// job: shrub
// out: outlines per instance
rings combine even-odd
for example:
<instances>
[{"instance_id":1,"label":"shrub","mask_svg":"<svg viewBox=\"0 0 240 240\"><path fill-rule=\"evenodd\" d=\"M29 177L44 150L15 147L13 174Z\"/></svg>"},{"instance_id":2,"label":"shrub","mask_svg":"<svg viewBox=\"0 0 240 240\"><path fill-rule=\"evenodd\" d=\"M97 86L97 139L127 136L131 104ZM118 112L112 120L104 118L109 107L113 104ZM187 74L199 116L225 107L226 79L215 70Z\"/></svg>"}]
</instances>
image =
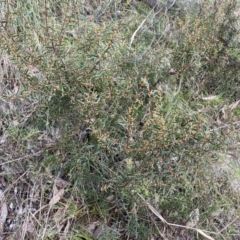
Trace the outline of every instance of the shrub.
<instances>
[{"instance_id":1,"label":"shrub","mask_svg":"<svg viewBox=\"0 0 240 240\"><path fill-rule=\"evenodd\" d=\"M4 153L4 158L7 162L17 155L28 160L23 164L25 169L30 166L32 173L49 171L51 175L60 177L72 183L71 191L75 197L85 204L92 219L109 218L116 222L123 222L126 237L134 239L144 239L158 235L155 224L159 225L144 204L141 197L147 200L159 210L166 219L173 222L184 223L192 211L197 208L202 212L210 211L209 200L213 204L215 197L214 179L211 170L215 151L224 148L231 137L232 131L224 134L213 128L214 116L223 105L239 97L238 61L236 21L235 12L237 8L237 1L210 2L192 6L181 2L176 6L165 4L157 12L148 4L141 3L129 4L118 1L110 1L98 7L95 1L81 5L76 1L60 1L26 2L18 3L14 1L8 5L1 3L4 8L0 50L12 60L6 65L2 64L2 73L9 70L9 75L3 74L1 83L2 101L1 105L3 124L2 142L8 151L13 148L13 154ZM221 95L223 100L212 103L202 100L202 95ZM113 203L105 200L114 194L114 211L110 211ZM13 77L13 69L18 73ZM114 231L109 234L117 235ZM8 105L9 111L4 104Z\"/></svg>"}]
</instances>

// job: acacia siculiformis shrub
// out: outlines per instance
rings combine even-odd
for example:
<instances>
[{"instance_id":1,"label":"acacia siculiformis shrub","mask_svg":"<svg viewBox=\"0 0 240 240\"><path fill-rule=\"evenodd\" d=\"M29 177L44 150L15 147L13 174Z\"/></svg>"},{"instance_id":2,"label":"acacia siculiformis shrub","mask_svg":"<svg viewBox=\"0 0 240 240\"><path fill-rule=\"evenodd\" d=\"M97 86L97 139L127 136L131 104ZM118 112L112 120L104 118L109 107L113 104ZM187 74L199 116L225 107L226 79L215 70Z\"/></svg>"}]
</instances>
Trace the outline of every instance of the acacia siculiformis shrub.
<instances>
[{"instance_id":1,"label":"acacia siculiformis shrub","mask_svg":"<svg viewBox=\"0 0 240 240\"><path fill-rule=\"evenodd\" d=\"M147 37L142 33L142 38L137 37L130 47L129 40L139 25L139 19L147 18L135 9L132 14L127 4L124 17L113 20L106 19L102 22L84 15L75 1L68 4L63 1L62 5L64 17L56 16L55 8L48 8L34 4L29 6L24 4L17 7L23 12L32 8L32 13L26 17L14 15L14 9L9 8L12 24L18 27L2 33L4 43L0 46L11 55L22 72L23 79L21 95L14 97L33 99L41 106L38 113L46 124L46 129L59 128L60 132L56 145L50 151L46 150L42 162L72 183L80 192L83 199L88 203L93 211L95 204L108 208L104 203L107 196L114 194L119 201L121 210L128 214L135 204L140 202L139 195L150 201L159 209L166 213L168 219L179 221L185 219L193 209L200 207L204 211L212 190L208 171L211 167L211 159L204 157L222 146L227 136L219 134L210 128L206 115L212 107L198 99L199 94L221 93L226 86L232 87L238 81L235 65L239 60L236 56L234 38L234 1L222 3L215 9L211 3L200 6L201 14L190 9L183 11L175 18L169 14L157 28L150 28L151 22L145 21L149 27ZM37 65L42 73L40 77L30 76L26 70L30 65ZM148 220L145 214L145 207L139 204L135 212L140 214L145 228ZM149 39L163 30L170 24L170 29L151 45ZM44 131L35 120L36 116L32 116L31 127ZM47 14L48 18L42 18L43 14ZM230 97L238 95L236 91ZM132 23L127 26L124 21ZM30 31L32 27L38 31ZM227 46L222 39L228 41Z\"/></svg>"}]
</instances>

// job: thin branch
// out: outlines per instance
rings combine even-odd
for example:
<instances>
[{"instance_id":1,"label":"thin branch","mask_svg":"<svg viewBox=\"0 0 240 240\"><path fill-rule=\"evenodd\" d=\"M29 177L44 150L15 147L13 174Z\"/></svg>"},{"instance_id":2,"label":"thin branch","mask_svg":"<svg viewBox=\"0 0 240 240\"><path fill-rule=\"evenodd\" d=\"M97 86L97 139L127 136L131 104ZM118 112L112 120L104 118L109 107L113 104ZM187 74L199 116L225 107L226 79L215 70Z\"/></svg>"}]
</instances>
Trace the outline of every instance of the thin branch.
<instances>
[{"instance_id":1,"label":"thin branch","mask_svg":"<svg viewBox=\"0 0 240 240\"><path fill-rule=\"evenodd\" d=\"M162 215L158 213L156 209L149 204L139 193L138 195L144 202L147 206L161 221L169 226L179 227L187 229L194 230L196 231L204 237L209 240L213 240L215 239L205 233L206 232L207 232L209 231L204 231L200 229L190 227L181 225L169 223L161 216ZM208 233L211 233L217 235L217 233L211 232Z\"/></svg>"},{"instance_id":2,"label":"thin branch","mask_svg":"<svg viewBox=\"0 0 240 240\"><path fill-rule=\"evenodd\" d=\"M236 221L239 217L240 216L238 216L234 219L223 228L219 231L219 234L225 230Z\"/></svg>"}]
</instances>

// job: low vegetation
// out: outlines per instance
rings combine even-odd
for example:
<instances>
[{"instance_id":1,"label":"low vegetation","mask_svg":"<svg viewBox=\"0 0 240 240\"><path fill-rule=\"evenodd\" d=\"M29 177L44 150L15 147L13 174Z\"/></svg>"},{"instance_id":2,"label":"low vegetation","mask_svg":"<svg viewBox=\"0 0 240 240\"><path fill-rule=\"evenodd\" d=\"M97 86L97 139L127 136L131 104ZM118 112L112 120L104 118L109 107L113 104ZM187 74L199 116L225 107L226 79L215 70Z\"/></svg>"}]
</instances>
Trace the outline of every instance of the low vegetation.
<instances>
[{"instance_id":1,"label":"low vegetation","mask_svg":"<svg viewBox=\"0 0 240 240\"><path fill-rule=\"evenodd\" d=\"M1 1L0 26L0 74L0 207L1 212L0 233L4 239L130 239L134 240L181 239L240 239L240 201L238 192L240 187L239 166L240 86L239 25L238 21L239 5L237 0L213 1L159 1L123 1L119 0L97 1L52 1Z\"/></svg>"}]
</instances>

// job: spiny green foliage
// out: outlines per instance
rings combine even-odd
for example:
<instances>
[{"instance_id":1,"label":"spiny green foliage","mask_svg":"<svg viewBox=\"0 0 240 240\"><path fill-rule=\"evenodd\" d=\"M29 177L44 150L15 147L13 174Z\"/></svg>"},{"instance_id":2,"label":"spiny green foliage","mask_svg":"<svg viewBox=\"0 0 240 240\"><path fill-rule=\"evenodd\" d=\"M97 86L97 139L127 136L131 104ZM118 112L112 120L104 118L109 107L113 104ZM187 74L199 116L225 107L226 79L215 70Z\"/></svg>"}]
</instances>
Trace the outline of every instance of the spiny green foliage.
<instances>
[{"instance_id":1,"label":"spiny green foliage","mask_svg":"<svg viewBox=\"0 0 240 240\"><path fill-rule=\"evenodd\" d=\"M198 208L203 212L209 211L209 198L214 204L214 181L211 177L211 153L225 146L225 141L232 135L222 134L212 128L213 120L212 115L227 102L239 98L238 64L239 60L237 49L238 44L235 13L237 3L233 1L221 2L217 5L206 1L193 7L180 4L167 11L165 5L161 5L159 14L145 4L130 5L121 1L108 1L101 7L93 2L85 5L75 1L48 1L36 2L32 1L20 2L13 1L9 4L2 3L5 12L1 35L2 40L0 47L3 53L7 53L21 74L19 92L9 95L4 86L6 79L0 83L4 100L21 108L23 99L28 100L34 107L23 116L12 108L11 115L19 126L5 126L9 139L8 144L17 145L16 152L22 156L26 155L33 161L36 169L42 167L71 182L73 191L80 192L79 199L87 204L90 215L103 218L109 215L115 221L123 221L126 229L125 238L146 239L151 235L157 235L154 221L139 196L149 200L155 207L163 212L168 220L179 222L186 221L191 211ZM202 94L222 94L223 100L212 105L202 100ZM120 214L107 211L112 207L105 200L111 193L115 196ZM29 72L36 67L40 73L35 75ZM91 129L90 133L85 133L87 127ZM112 231L112 239L118 239ZM120 16L116 18L117 11L121 11ZM86 15L86 6L91 15ZM7 116L3 111L2 116L7 120ZM142 27L137 29L144 20Z\"/></svg>"}]
</instances>

